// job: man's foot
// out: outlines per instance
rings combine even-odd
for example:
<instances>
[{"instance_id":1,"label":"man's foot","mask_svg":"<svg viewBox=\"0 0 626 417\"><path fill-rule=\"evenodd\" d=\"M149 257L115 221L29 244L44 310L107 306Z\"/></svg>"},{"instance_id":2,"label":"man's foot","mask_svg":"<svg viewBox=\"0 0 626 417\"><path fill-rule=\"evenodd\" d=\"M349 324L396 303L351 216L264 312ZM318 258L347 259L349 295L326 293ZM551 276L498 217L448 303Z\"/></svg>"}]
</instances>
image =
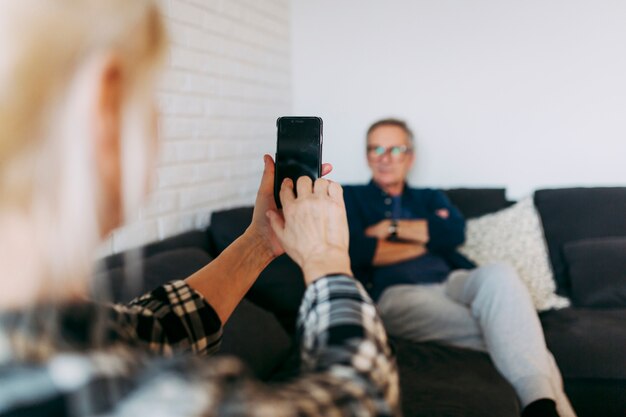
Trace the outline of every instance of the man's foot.
<instances>
[{"instance_id":1,"label":"man's foot","mask_svg":"<svg viewBox=\"0 0 626 417\"><path fill-rule=\"evenodd\" d=\"M521 417L559 417L554 400L546 398L542 398L534 401L529 404L523 409Z\"/></svg>"}]
</instances>

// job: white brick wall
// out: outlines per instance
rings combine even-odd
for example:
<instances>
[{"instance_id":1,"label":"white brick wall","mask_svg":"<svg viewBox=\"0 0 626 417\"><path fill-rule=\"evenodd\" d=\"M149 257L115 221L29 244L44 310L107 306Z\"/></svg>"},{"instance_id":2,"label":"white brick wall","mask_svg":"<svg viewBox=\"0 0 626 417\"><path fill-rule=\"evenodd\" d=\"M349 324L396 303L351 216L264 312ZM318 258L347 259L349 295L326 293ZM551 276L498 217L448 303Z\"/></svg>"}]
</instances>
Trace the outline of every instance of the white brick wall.
<instances>
[{"instance_id":1,"label":"white brick wall","mask_svg":"<svg viewBox=\"0 0 626 417\"><path fill-rule=\"evenodd\" d=\"M291 111L291 80L290 59L289 0L159 0L170 31L171 45L167 66L158 94L160 111L161 158L153 194L136 221L114 234L101 250L103 255L173 235L188 230L207 226L212 210L252 204L260 178L263 152L273 154L275 146L275 119Z\"/></svg>"}]
</instances>

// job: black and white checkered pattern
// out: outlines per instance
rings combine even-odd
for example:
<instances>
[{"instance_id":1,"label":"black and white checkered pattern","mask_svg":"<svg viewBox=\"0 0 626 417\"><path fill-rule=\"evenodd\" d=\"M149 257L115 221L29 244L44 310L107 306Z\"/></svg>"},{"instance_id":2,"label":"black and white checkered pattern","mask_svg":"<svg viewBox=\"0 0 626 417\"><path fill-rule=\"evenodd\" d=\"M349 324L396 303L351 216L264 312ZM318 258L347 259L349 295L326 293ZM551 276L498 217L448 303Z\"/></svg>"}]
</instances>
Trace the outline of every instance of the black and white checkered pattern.
<instances>
[{"instance_id":1,"label":"black and white checkered pattern","mask_svg":"<svg viewBox=\"0 0 626 417\"><path fill-rule=\"evenodd\" d=\"M50 309L43 307L24 313L5 313L0 316L0 415L57 416L125 415L176 416L199 415L240 416L390 416L398 414L398 375L381 322L369 297L356 281L343 275L319 279L307 289L300 313L299 322L303 361L302 376L286 384L269 386L252 379L238 360L231 358L202 358L218 350L221 337L221 324L216 313L204 299L182 281L173 282L135 300L128 306L103 307L90 304L67 305L50 316Z\"/></svg>"}]
</instances>

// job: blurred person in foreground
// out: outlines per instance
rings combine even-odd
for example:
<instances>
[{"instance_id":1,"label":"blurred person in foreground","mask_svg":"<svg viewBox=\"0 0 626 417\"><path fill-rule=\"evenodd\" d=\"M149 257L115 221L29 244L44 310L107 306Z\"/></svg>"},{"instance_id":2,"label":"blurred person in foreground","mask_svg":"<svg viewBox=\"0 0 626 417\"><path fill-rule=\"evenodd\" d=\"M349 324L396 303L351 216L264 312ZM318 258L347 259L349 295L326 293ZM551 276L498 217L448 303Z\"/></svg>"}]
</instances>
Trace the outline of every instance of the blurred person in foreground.
<instances>
[{"instance_id":1,"label":"blurred person in foreground","mask_svg":"<svg viewBox=\"0 0 626 417\"><path fill-rule=\"evenodd\" d=\"M352 278L348 253L348 231L341 187L327 179L286 181L279 192L285 209L279 213L273 200L273 161L267 156L251 225L222 255L184 281L171 282L125 305L102 305L88 301L90 269L96 246L136 210L146 195L156 151L153 89L166 46L163 23L152 0L0 0L0 277L0 415L82 416L87 415L389 416L398 414L398 377L385 334L374 305L360 285ZM235 358L201 358L219 349L222 326L264 267L284 250L301 266L307 286L299 315L302 361L302 373L288 384L268 386L250 378Z\"/></svg>"},{"instance_id":2,"label":"blurred person in foreground","mask_svg":"<svg viewBox=\"0 0 626 417\"><path fill-rule=\"evenodd\" d=\"M522 417L575 417L574 412L563 390L560 371L546 346L541 326L527 289L513 268L503 262L477 267L455 250L465 239L465 221L462 215L441 190L409 187L406 178L415 161L413 133L404 121L396 119L383 119L371 125L366 134L366 158L373 177L368 185L344 186L350 233L350 252L355 275L365 286L376 301L389 334L418 342L435 341L460 347L488 352L495 366L514 388L523 408Z\"/></svg>"}]
</instances>

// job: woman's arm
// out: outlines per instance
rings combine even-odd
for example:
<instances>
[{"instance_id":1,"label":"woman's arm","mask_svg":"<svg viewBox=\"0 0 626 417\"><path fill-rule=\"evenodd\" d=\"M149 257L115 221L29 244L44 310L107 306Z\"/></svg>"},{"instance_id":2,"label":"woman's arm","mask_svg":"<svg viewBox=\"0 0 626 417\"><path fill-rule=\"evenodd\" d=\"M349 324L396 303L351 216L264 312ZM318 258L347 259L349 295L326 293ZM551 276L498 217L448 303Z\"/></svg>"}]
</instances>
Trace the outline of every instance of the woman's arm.
<instances>
[{"instance_id":1,"label":"woman's arm","mask_svg":"<svg viewBox=\"0 0 626 417\"><path fill-rule=\"evenodd\" d=\"M265 242L249 229L225 249L219 256L207 265L186 279L186 283L205 298L218 314L222 323L226 322L238 304L248 291L259 275L275 257L274 253L268 248Z\"/></svg>"},{"instance_id":2,"label":"woman's arm","mask_svg":"<svg viewBox=\"0 0 626 417\"><path fill-rule=\"evenodd\" d=\"M114 319L129 343L143 345L160 354L168 354L188 350L198 354L211 354L217 351L221 342L222 326L264 268L274 257L267 249L267 245L258 238L254 236L250 228L216 259L184 281L175 281L159 287L147 294L134 300L127 306L114 306L117 315Z\"/></svg>"},{"instance_id":3,"label":"woman's arm","mask_svg":"<svg viewBox=\"0 0 626 417\"><path fill-rule=\"evenodd\" d=\"M237 359L219 357L209 361L188 356L186 361L166 368L164 372L158 372L158 366L150 365L152 380L143 381L143 387L123 400L120 407L127 410L157 411L180 415L202 415L247 416L270 415L276 417L304 416L309 417L335 416L340 417L390 417L399 415L399 381L397 369L383 326L374 304L360 284L349 276L340 274L315 278L305 292L298 319L298 326L302 363L300 375L286 384L269 386L253 379ZM159 386L168 387L158 391Z\"/></svg>"},{"instance_id":4,"label":"woman's arm","mask_svg":"<svg viewBox=\"0 0 626 417\"><path fill-rule=\"evenodd\" d=\"M274 169L274 163L270 156L264 155L264 170L260 186L257 194L253 216L251 224L245 232L209 264L186 279L188 285L202 295L215 310L224 324L241 300L266 266L277 256L285 252L277 240L265 214L269 210L277 210L273 195Z\"/></svg>"}]
</instances>

